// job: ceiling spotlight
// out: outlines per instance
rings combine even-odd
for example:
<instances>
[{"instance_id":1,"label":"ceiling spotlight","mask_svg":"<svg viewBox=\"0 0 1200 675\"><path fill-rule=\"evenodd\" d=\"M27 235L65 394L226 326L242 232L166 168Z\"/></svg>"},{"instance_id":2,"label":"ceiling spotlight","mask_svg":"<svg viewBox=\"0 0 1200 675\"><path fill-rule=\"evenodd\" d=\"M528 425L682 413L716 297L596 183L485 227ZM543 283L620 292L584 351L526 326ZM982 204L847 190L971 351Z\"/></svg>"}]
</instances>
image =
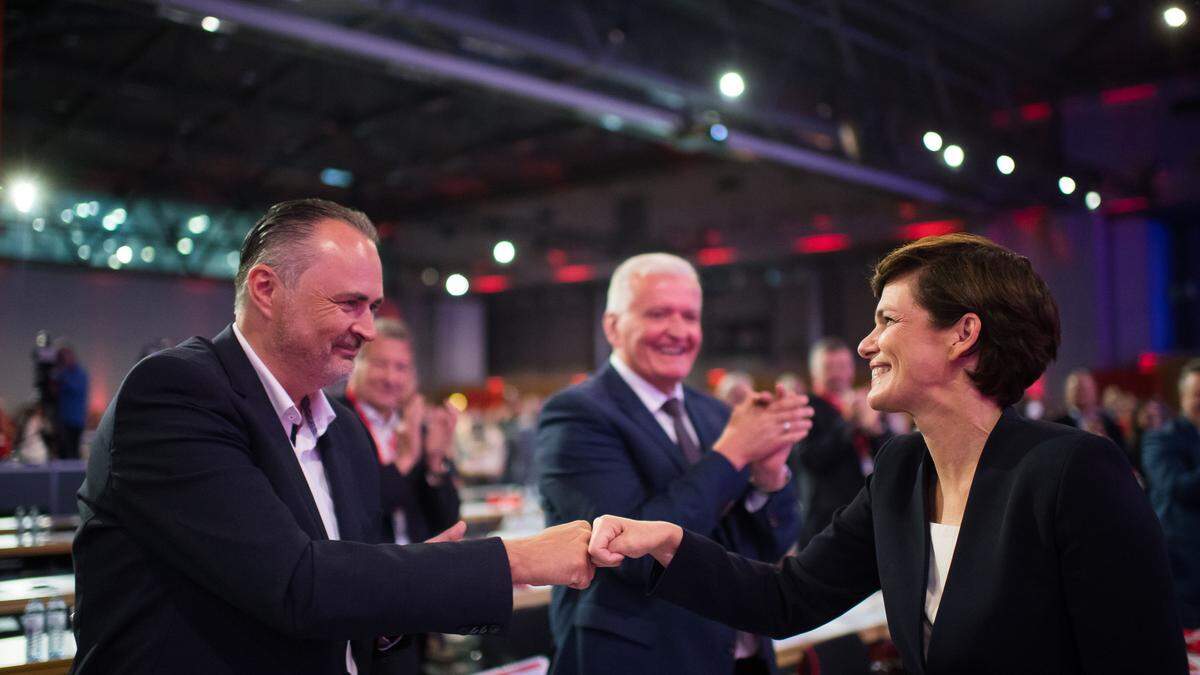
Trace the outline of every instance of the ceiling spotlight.
<instances>
[{"instance_id":1,"label":"ceiling spotlight","mask_svg":"<svg viewBox=\"0 0 1200 675\"><path fill-rule=\"evenodd\" d=\"M935 131L927 131L923 136L922 140L924 145L929 151L934 152L941 150L943 142L941 135Z\"/></svg>"},{"instance_id":2,"label":"ceiling spotlight","mask_svg":"<svg viewBox=\"0 0 1200 675\"><path fill-rule=\"evenodd\" d=\"M116 250L115 257L123 264L129 264L133 258L133 249L128 245L123 245Z\"/></svg>"},{"instance_id":3,"label":"ceiling spotlight","mask_svg":"<svg viewBox=\"0 0 1200 675\"><path fill-rule=\"evenodd\" d=\"M1069 195L1073 193L1076 189L1076 183L1074 179L1068 176L1061 176L1058 182L1058 186L1062 194Z\"/></svg>"},{"instance_id":4,"label":"ceiling spotlight","mask_svg":"<svg viewBox=\"0 0 1200 675\"><path fill-rule=\"evenodd\" d=\"M719 143L727 140L729 133L728 128L723 124L717 123L710 126L708 132L710 138L714 141Z\"/></svg>"},{"instance_id":5,"label":"ceiling spotlight","mask_svg":"<svg viewBox=\"0 0 1200 675\"><path fill-rule=\"evenodd\" d=\"M1015 169L1015 162L1013 158L1007 155L1000 155L996 161L997 170L1004 175L1009 175L1013 173Z\"/></svg>"},{"instance_id":6,"label":"ceiling spotlight","mask_svg":"<svg viewBox=\"0 0 1200 675\"><path fill-rule=\"evenodd\" d=\"M38 187L33 181L26 179L19 179L12 184L10 188L12 201L17 211L23 214L28 213L31 211L38 197Z\"/></svg>"},{"instance_id":7,"label":"ceiling spotlight","mask_svg":"<svg viewBox=\"0 0 1200 675\"><path fill-rule=\"evenodd\" d=\"M193 240L187 237L179 239L176 246L177 251L182 255L186 256L191 254L194 249L194 244Z\"/></svg>"},{"instance_id":8,"label":"ceiling spotlight","mask_svg":"<svg viewBox=\"0 0 1200 675\"><path fill-rule=\"evenodd\" d=\"M965 158L965 154L962 148L954 143L945 147L943 154L943 159L947 165L953 168L957 168L961 166Z\"/></svg>"},{"instance_id":9,"label":"ceiling spotlight","mask_svg":"<svg viewBox=\"0 0 1200 675\"><path fill-rule=\"evenodd\" d=\"M1090 191L1086 193L1084 200L1088 209L1094 211L1100 207L1102 200L1101 195L1095 191Z\"/></svg>"},{"instance_id":10,"label":"ceiling spotlight","mask_svg":"<svg viewBox=\"0 0 1200 675\"><path fill-rule=\"evenodd\" d=\"M201 234L209 228L210 224L210 220L208 216L204 214L199 214L201 215L194 216L187 221L187 229L194 234Z\"/></svg>"},{"instance_id":11,"label":"ceiling spotlight","mask_svg":"<svg viewBox=\"0 0 1200 675\"><path fill-rule=\"evenodd\" d=\"M469 289L469 281L464 275L456 273L447 277L445 284L445 288L448 293L453 296L461 296L466 294Z\"/></svg>"},{"instance_id":12,"label":"ceiling spotlight","mask_svg":"<svg viewBox=\"0 0 1200 675\"><path fill-rule=\"evenodd\" d=\"M201 27L208 32L217 32L221 26L221 22L216 16L205 16L201 22Z\"/></svg>"},{"instance_id":13,"label":"ceiling spotlight","mask_svg":"<svg viewBox=\"0 0 1200 675\"><path fill-rule=\"evenodd\" d=\"M45 229L45 222L44 218L35 218L31 224L32 229L37 232L43 232Z\"/></svg>"},{"instance_id":14,"label":"ceiling spotlight","mask_svg":"<svg viewBox=\"0 0 1200 675\"><path fill-rule=\"evenodd\" d=\"M721 76L718 84L721 94L727 98L733 99L741 96L745 90L745 82L741 75L735 71L728 71Z\"/></svg>"},{"instance_id":15,"label":"ceiling spotlight","mask_svg":"<svg viewBox=\"0 0 1200 675\"><path fill-rule=\"evenodd\" d=\"M141 251L140 256L143 261L147 263L153 262L155 255L155 250L153 246L144 246Z\"/></svg>"},{"instance_id":16,"label":"ceiling spotlight","mask_svg":"<svg viewBox=\"0 0 1200 675\"><path fill-rule=\"evenodd\" d=\"M85 260L89 259L91 255L91 248L88 244L84 244L79 246L77 250L77 254L80 259Z\"/></svg>"},{"instance_id":17,"label":"ceiling spotlight","mask_svg":"<svg viewBox=\"0 0 1200 675\"><path fill-rule=\"evenodd\" d=\"M495 244L493 251L494 260L498 263L503 264L509 264L515 259L516 251L514 244L506 239Z\"/></svg>"},{"instance_id":18,"label":"ceiling spotlight","mask_svg":"<svg viewBox=\"0 0 1200 675\"><path fill-rule=\"evenodd\" d=\"M1182 8L1176 6L1172 6L1163 11L1163 18L1167 25L1172 28L1179 28L1185 25L1188 21L1188 17L1186 13Z\"/></svg>"},{"instance_id":19,"label":"ceiling spotlight","mask_svg":"<svg viewBox=\"0 0 1200 675\"><path fill-rule=\"evenodd\" d=\"M433 286L438 283L440 276L436 268L428 267L421 272L421 281L427 286Z\"/></svg>"}]
</instances>

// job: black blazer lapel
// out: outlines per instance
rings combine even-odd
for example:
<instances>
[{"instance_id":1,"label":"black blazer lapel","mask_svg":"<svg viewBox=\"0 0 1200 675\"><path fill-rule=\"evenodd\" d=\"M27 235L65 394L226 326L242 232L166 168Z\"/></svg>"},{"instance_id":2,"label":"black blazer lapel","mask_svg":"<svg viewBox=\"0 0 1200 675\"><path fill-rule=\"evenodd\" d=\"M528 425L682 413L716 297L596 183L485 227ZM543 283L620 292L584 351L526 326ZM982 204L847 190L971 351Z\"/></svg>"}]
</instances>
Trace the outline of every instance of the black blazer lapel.
<instances>
[{"instance_id":1,"label":"black blazer lapel","mask_svg":"<svg viewBox=\"0 0 1200 675\"><path fill-rule=\"evenodd\" d=\"M886 534L876 544L896 550L878 550L879 559L892 561L891 565L880 569L880 576L892 639L905 658L905 663L917 665L920 669L916 675L924 673L923 640L924 601L927 581L928 559L928 530L926 504L928 477L932 470L932 461L922 444L922 458L917 464L911 490L904 508L892 516L885 511L875 510L877 538L881 531Z\"/></svg>"},{"instance_id":2,"label":"black blazer lapel","mask_svg":"<svg viewBox=\"0 0 1200 675\"><path fill-rule=\"evenodd\" d=\"M1005 451L1010 448L1023 449L1022 444L1013 442L1021 432L1020 417L1009 407L1003 413L984 445L972 482L949 572L944 584L936 622L932 631L928 653L928 663L936 664L940 643L965 644L972 636L956 634L957 626L968 624L957 619L977 610L972 592L972 578L986 577L995 567L991 562L994 534L1001 531L1004 509L995 507L1008 503L1006 492L1011 486L1010 472L1018 458Z\"/></svg>"},{"instance_id":3,"label":"black blazer lapel","mask_svg":"<svg viewBox=\"0 0 1200 675\"><path fill-rule=\"evenodd\" d=\"M232 330L232 326L228 326L211 341L214 351L226 372L234 391L247 400L252 423L269 441L255 459L269 477L279 477L278 481L274 480L277 492L292 511L299 525L314 539L328 539L312 494L287 434L284 430L267 395L266 390Z\"/></svg>"},{"instance_id":4,"label":"black blazer lapel","mask_svg":"<svg viewBox=\"0 0 1200 675\"><path fill-rule=\"evenodd\" d=\"M607 364L601 372L600 376L609 394L618 407L660 445L677 469L682 472L687 470L687 464L678 445L673 442L641 400L610 364Z\"/></svg>"}]
</instances>

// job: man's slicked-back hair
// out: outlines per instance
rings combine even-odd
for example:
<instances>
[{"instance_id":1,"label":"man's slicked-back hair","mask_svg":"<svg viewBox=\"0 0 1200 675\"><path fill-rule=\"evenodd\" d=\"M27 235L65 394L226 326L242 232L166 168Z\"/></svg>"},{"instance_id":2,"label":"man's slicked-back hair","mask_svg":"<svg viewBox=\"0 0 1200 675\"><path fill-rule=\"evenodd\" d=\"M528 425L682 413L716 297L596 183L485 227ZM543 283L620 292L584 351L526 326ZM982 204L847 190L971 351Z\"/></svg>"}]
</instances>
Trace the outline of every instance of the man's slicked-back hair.
<instances>
[{"instance_id":1,"label":"man's slicked-back hair","mask_svg":"<svg viewBox=\"0 0 1200 675\"><path fill-rule=\"evenodd\" d=\"M364 213L324 199L311 198L282 202L274 205L259 219L246 235L241 248L239 265L235 280L235 312L240 312L245 303L247 293L246 284L249 271L258 264L265 264L275 271L286 286L292 286L314 260L316 251L304 245L313 234L318 223L327 220L341 221L356 229L378 246L379 240L376 228Z\"/></svg>"},{"instance_id":2,"label":"man's slicked-back hair","mask_svg":"<svg viewBox=\"0 0 1200 675\"><path fill-rule=\"evenodd\" d=\"M963 233L926 237L894 250L878 263L870 285L877 299L888 283L912 274L912 287L917 304L929 312L933 324L940 329L950 327L968 312L980 316L981 330L972 352L978 355L977 367L969 374L977 389L1003 407L1016 403L1056 356L1060 340L1060 323L1058 309L1045 283L1035 271L1028 259L981 236Z\"/></svg>"},{"instance_id":3,"label":"man's slicked-back hair","mask_svg":"<svg viewBox=\"0 0 1200 675\"><path fill-rule=\"evenodd\" d=\"M676 255L665 253L647 253L633 256L621 263L613 273L608 289L605 313L622 314L628 310L634 295L633 285L636 279L657 274L681 276L689 278L699 284L699 278L694 267L686 260Z\"/></svg>"}]
</instances>

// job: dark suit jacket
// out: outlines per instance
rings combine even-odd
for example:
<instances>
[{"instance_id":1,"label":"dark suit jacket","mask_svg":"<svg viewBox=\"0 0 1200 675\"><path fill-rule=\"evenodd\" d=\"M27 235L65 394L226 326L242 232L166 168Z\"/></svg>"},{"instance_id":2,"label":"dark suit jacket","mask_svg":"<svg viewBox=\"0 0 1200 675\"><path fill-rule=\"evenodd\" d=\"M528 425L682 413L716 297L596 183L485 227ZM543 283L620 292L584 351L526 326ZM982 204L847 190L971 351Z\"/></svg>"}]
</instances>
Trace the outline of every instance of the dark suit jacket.
<instances>
[{"instance_id":1,"label":"dark suit jacket","mask_svg":"<svg viewBox=\"0 0 1200 675\"><path fill-rule=\"evenodd\" d=\"M360 674L373 670L375 636L422 632L491 632L506 624L511 612L511 577L503 544L495 539L453 544L398 546L380 543L379 474L370 439L352 411L332 402L337 415L318 444L330 485L342 541L329 541L296 456L259 379L229 327L211 342L198 337L141 361L126 378L101 421L79 500L83 522L74 543L77 600L75 673L342 673L345 668L345 640L353 640Z\"/></svg>"},{"instance_id":2,"label":"dark suit jacket","mask_svg":"<svg viewBox=\"0 0 1200 675\"><path fill-rule=\"evenodd\" d=\"M539 423L537 458L548 524L593 519L604 514L674 522L711 536L727 548L760 560L778 560L794 540L799 528L794 489L790 484L753 515L744 508L744 499L750 491L747 471L737 472L721 454L708 451L728 420L729 410L718 400L688 388L684 404L705 453L700 461L689 467L681 452L617 372L608 365L588 381L558 393L545 404ZM554 673L732 673L735 631L644 594L652 567L647 560L632 560L613 570L598 570L592 585L584 592L555 587L550 615L557 651ZM773 653L767 640L761 639L759 653L773 663Z\"/></svg>"},{"instance_id":3,"label":"dark suit jacket","mask_svg":"<svg viewBox=\"0 0 1200 675\"><path fill-rule=\"evenodd\" d=\"M789 461L794 473L804 486L802 493L806 495L803 522L799 543L801 548L829 525L836 510L850 503L862 488L864 479L861 461L855 446L855 430L832 404L820 397L814 395L809 398L814 411L813 426L808 436L797 445ZM891 435L884 435L869 439L872 458Z\"/></svg>"},{"instance_id":4,"label":"dark suit jacket","mask_svg":"<svg viewBox=\"0 0 1200 675\"><path fill-rule=\"evenodd\" d=\"M449 477L437 486L429 485L427 468L422 458L405 477L392 464L380 465L380 495L384 541L395 541L394 525L392 515L395 510L403 509L407 534L410 542L421 542L447 529L458 521L461 504L457 488ZM354 409L352 403L343 395L336 399L348 408Z\"/></svg>"},{"instance_id":5,"label":"dark suit jacket","mask_svg":"<svg viewBox=\"0 0 1200 675\"><path fill-rule=\"evenodd\" d=\"M777 567L744 560L689 532L668 568L657 580L654 594L732 626L782 637L820 626L882 587L891 635L902 656L906 672L916 674L1011 673L1187 673L1182 632L1171 598L1171 581L1161 531L1121 452L1106 439L1058 425L1025 420L1009 408L988 438L975 475L926 658L922 649L922 621L928 569L927 480L933 464L920 434L897 436L878 456L875 471L862 491L809 546Z\"/></svg>"},{"instance_id":6,"label":"dark suit jacket","mask_svg":"<svg viewBox=\"0 0 1200 675\"><path fill-rule=\"evenodd\" d=\"M1162 429L1146 436L1144 462L1150 485L1150 499L1164 529L1183 621L1188 627L1200 627L1200 431L1186 418L1180 417L1172 421Z\"/></svg>"}]
</instances>

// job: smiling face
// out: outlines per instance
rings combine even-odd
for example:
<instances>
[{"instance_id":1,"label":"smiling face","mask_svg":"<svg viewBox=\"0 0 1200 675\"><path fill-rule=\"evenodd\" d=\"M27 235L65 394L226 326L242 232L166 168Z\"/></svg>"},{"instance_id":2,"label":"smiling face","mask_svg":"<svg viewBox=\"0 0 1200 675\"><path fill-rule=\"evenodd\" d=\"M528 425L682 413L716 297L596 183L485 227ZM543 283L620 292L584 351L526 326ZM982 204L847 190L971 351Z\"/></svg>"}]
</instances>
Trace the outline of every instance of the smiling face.
<instances>
[{"instance_id":1,"label":"smiling face","mask_svg":"<svg viewBox=\"0 0 1200 675\"><path fill-rule=\"evenodd\" d=\"M611 313L605 315L604 326L606 336L615 353L635 372L664 393L668 393L691 372L702 341L701 320L702 290L695 280L685 276L669 274L649 274L632 280L633 297L627 310L619 314Z\"/></svg>"},{"instance_id":2,"label":"smiling face","mask_svg":"<svg viewBox=\"0 0 1200 675\"><path fill-rule=\"evenodd\" d=\"M875 313L875 327L860 343L857 353L869 362L871 377L868 404L877 411L906 412L916 416L939 389L954 382L960 376L961 364L956 364L951 351L955 338L954 326L943 329L936 328L932 323L930 313L917 303L913 288L913 274L900 277L883 288Z\"/></svg>"},{"instance_id":3,"label":"smiling face","mask_svg":"<svg viewBox=\"0 0 1200 675\"><path fill-rule=\"evenodd\" d=\"M374 315L383 297L381 263L374 243L359 231L340 221L326 220L317 224L314 233L303 245L315 250L314 261L298 278L293 287L279 286L272 304L271 338L286 367L295 371L297 384L307 391L330 385L348 375L361 345L375 338Z\"/></svg>"},{"instance_id":4,"label":"smiling face","mask_svg":"<svg viewBox=\"0 0 1200 675\"><path fill-rule=\"evenodd\" d=\"M354 392L360 399L378 410L386 413L397 409L415 393L417 384L416 372L414 367L412 346L408 340L381 337L363 348L364 352L355 365L351 380Z\"/></svg>"}]
</instances>

